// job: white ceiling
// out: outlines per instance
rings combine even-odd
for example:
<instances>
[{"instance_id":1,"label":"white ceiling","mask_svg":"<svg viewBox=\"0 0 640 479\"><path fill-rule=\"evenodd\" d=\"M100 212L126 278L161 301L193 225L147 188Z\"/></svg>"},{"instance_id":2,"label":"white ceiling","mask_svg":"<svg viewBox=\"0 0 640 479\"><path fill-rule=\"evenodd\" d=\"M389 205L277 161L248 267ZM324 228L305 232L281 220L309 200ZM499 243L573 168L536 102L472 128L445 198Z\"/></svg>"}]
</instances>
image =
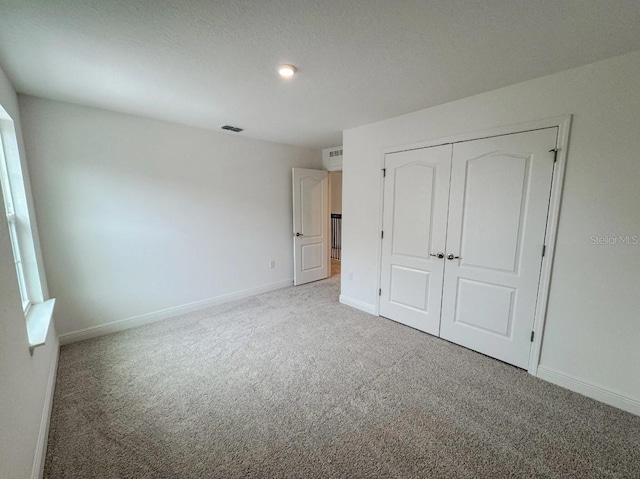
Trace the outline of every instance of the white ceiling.
<instances>
[{"instance_id":1,"label":"white ceiling","mask_svg":"<svg viewBox=\"0 0 640 479\"><path fill-rule=\"evenodd\" d=\"M317 148L340 145L343 130L639 49L640 45L640 1L634 0L245 0L0 0L0 63L18 91L42 97L137 114L212 129L226 122L247 129L240 135ZM288 82L279 77L275 68L282 62L297 65L299 74Z\"/></svg>"}]
</instances>

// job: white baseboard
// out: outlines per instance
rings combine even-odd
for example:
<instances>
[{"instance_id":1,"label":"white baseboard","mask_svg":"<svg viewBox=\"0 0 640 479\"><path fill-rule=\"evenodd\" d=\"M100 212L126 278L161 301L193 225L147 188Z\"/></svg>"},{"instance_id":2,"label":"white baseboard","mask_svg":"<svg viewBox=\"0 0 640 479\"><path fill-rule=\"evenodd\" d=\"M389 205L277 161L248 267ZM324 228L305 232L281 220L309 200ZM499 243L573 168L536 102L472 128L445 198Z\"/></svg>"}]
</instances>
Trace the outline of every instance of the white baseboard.
<instances>
[{"instance_id":1,"label":"white baseboard","mask_svg":"<svg viewBox=\"0 0 640 479\"><path fill-rule=\"evenodd\" d=\"M558 372L546 367L538 366L537 371L537 377L583 395L618 408L636 415L640 415L640 401L633 399L622 394L605 388L601 386L594 385L566 374Z\"/></svg>"},{"instance_id":2,"label":"white baseboard","mask_svg":"<svg viewBox=\"0 0 640 479\"><path fill-rule=\"evenodd\" d=\"M365 312L373 315L377 315L376 309L375 305L371 305L367 303L343 295L339 295L339 302L346 305Z\"/></svg>"},{"instance_id":3,"label":"white baseboard","mask_svg":"<svg viewBox=\"0 0 640 479\"><path fill-rule=\"evenodd\" d=\"M53 400L59 354L59 346L57 343L54 347L53 358L47 382L47 388L45 396L43 409L36 448L36 453L32 470L32 479L42 479L44 472L47 444Z\"/></svg>"},{"instance_id":4,"label":"white baseboard","mask_svg":"<svg viewBox=\"0 0 640 479\"><path fill-rule=\"evenodd\" d=\"M121 331L160 321L188 313L204 309L209 307L242 299L259 294L272 291L293 285L293 279L282 281L219 296L137 316L116 321L101 325L63 334L59 336L60 344L64 345Z\"/></svg>"}]
</instances>

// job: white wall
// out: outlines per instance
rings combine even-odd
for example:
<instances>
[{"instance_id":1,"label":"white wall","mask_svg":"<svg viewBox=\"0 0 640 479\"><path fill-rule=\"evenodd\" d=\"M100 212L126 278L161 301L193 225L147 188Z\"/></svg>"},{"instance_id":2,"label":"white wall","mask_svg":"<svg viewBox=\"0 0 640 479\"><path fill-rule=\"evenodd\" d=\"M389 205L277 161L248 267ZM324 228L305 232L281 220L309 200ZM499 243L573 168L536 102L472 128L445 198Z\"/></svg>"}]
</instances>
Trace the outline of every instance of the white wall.
<instances>
[{"instance_id":1,"label":"white wall","mask_svg":"<svg viewBox=\"0 0 640 479\"><path fill-rule=\"evenodd\" d=\"M30 357L28 340L7 225L6 221L0 221L0 477L20 479L32 477L32 470L39 472L42 441L45 437L50 401L49 386L57 359L58 343L54 326L50 328L46 345L35 349L34 355ZM0 69L0 103L13 119L22 159L24 158L17 98L13 88Z\"/></svg>"},{"instance_id":2,"label":"white wall","mask_svg":"<svg viewBox=\"0 0 640 479\"><path fill-rule=\"evenodd\" d=\"M25 96L19 96L34 197L50 294L57 298L58 331L63 334L255 288L283 285L292 279L292 240L291 167L320 168L321 152L128 115ZM276 269L269 269L269 260L276 260Z\"/></svg>"},{"instance_id":3,"label":"white wall","mask_svg":"<svg viewBox=\"0 0 640 479\"><path fill-rule=\"evenodd\" d=\"M575 378L574 388L595 396L598 388L621 395L628 404L640 405L640 319L640 245L605 246L592 244L591 236L640 235L640 51L629 54L344 132L343 189L343 207L346 220L343 224L342 293L344 299L367 309L375 308L378 279L381 186L380 173L382 148L573 113L573 119L556 251L541 361L541 370L560 373L555 379L568 385Z\"/></svg>"}]
</instances>

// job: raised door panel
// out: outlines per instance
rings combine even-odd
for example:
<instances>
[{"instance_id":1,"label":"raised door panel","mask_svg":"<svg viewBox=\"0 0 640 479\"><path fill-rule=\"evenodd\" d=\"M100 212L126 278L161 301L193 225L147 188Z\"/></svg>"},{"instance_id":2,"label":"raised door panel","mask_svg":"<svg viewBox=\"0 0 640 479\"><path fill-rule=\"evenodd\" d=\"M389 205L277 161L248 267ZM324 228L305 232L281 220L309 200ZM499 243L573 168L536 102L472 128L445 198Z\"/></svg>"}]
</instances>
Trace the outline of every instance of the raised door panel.
<instances>
[{"instance_id":1,"label":"raised door panel","mask_svg":"<svg viewBox=\"0 0 640 479\"><path fill-rule=\"evenodd\" d=\"M455 313L454 321L459 324L463 324L485 332L496 334L507 338L511 337L513 317L513 308L515 303L516 289L499 285L461 278L458 279Z\"/></svg>"},{"instance_id":2,"label":"raised door panel","mask_svg":"<svg viewBox=\"0 0 640 479\"><path fill-rule=\"evenodd\" d=\"M324 247L322 243L315 243L311 244L305 244L301 246L302 256L302 263L301 268L302 272L306 272L322 268L324 263Z\"/></svg>"},{"instance_id":3,"label":"raised door panel","mask_svg":"<svg viewBox=\"0 0 640 479\"><path fill-rule=\"evenodd\" d=\"M516 271L523 222L524 204L527 194L527 176L529 164L528 158L497 152L471 160L467 164L462 231L460 253L462 265L478 268L486 268L501 271L512 272Z\"/></svg>"},{"instance_id":4,"label":"raised door panel","mask_svg":"<svg viewBox=\"0 0 640 479\"><path fill-rule=\"evenodd\" d=\"M324 179L311 176L301 178L300 182L301 220L301 231L306 238L310 238L322 236L325 219L322 215L323 213L323 196Z\"/></svg>"},{"instance_id":5,"label":"raised door panel","mask_svg":"<svg viewBox=\"0 0 640 479\"><path fill-rule=\"evenodd\" d=\"M434 215L433 206L434 208L433 196L437 165L426 164L419 162L402 165L393 171L394 189L392 227L392 251L395 256L403 256L427 259L431 248L432 236L432 224Z\"/></svg>"},{"instance_id":6,"label":"raised door panel","mask_svg":"<svg viewBox=\"0 0 640 479\"><path fill-rule=\"evenodd\" d=\"M429 293L430 273L426 271L395 265L391 265L391 270L390 293L390 303L423 312L428 313L429 307Z\"/></svg>"}]
</instances>

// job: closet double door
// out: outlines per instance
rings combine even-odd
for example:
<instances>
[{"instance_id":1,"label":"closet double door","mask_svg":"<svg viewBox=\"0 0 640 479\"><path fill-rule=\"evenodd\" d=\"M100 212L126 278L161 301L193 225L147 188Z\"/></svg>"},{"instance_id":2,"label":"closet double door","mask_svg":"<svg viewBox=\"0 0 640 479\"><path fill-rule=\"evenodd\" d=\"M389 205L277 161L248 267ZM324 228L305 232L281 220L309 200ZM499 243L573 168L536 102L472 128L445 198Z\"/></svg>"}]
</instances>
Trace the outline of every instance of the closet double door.
<instances>
[{"instance_id":1,"label":"closet double door","mask_svg":"<svg viewBox=\"0 0 640 479\"><path fill-rule=\"evenodd\" d=\"M558 129L548 128L533 131L387 154L385 164L380 302L380 315L523 368L528 364L541 269Z\"/></svg>"}]
</instances>

